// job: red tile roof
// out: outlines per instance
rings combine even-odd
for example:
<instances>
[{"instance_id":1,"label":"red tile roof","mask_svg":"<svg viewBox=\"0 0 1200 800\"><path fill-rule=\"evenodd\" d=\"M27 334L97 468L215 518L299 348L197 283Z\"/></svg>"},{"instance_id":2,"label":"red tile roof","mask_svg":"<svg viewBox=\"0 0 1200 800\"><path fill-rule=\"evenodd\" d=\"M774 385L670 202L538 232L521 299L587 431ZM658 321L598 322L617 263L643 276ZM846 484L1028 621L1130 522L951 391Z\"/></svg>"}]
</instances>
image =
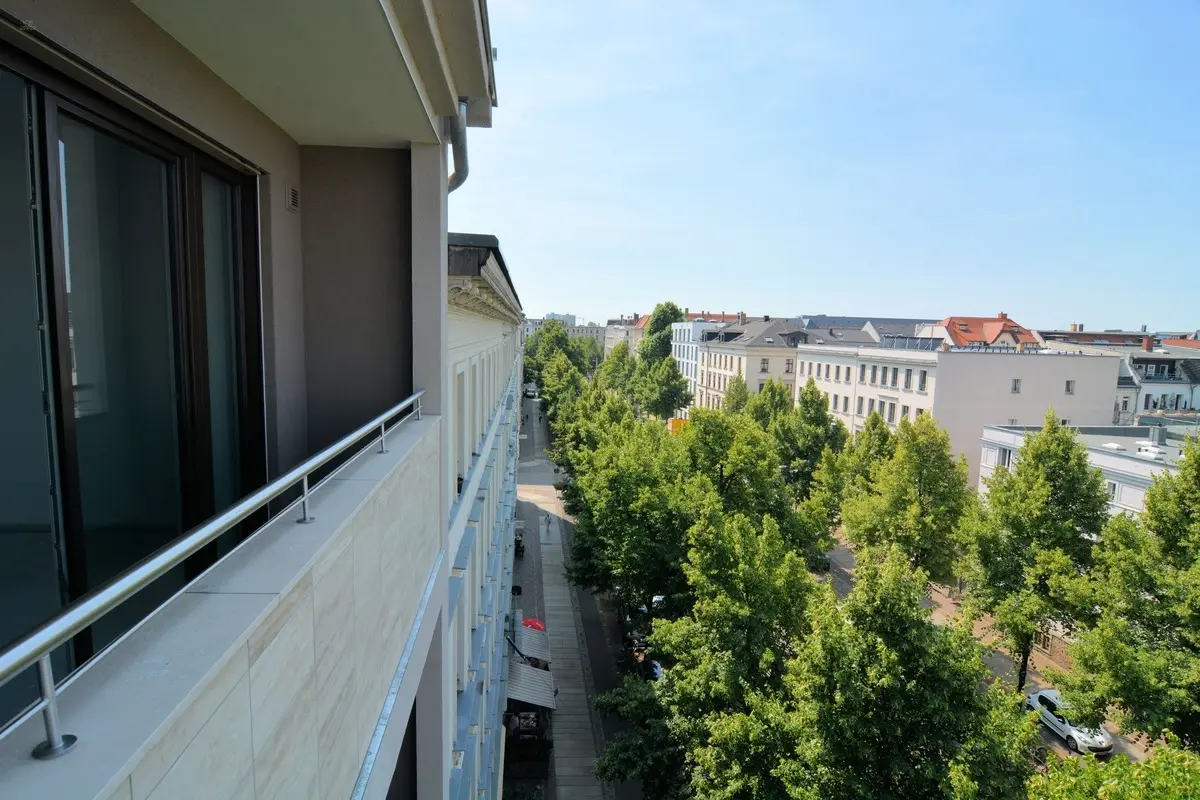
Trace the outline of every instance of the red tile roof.
<instances>
[{"instance_id":1,"label":"red tile roof","mask_svg":"<svg viewBox=\"0 0 1200 800\"><path fill-rule=\"evenodd\" d=\"M984 344L992 345L1004 334L1010 334L1017 344L1039 344L1039 339L1033 332L1010 319L1003 312L996 317L974 317L954 316L948 317L937 324L944 327L954 344L960 346Z\"/></svg>"},{"instance_id":2,"label":"red tile roof","mask_svg":"<svg viewBox=\"0 0 1200 800\"><path fill-rule=\"evenodd\" d=\"M1169 346L1193 348L1200 349L1200 340L1190 339L1169 338L1161 340L1164 346Z\"/></svg>"}]
</instances>

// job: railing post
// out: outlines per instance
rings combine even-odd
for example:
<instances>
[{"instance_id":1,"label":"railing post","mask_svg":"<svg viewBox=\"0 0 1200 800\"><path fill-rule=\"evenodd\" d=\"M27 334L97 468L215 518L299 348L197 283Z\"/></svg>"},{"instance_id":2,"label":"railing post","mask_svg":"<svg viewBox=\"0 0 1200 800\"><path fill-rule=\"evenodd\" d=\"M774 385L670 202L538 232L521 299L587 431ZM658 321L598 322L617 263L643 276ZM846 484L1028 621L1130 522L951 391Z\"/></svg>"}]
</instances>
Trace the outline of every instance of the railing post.
<instances>
[{"instance_id":1,"label":"railing post","mask_svg":"<svg viewBox=\"0 0 1200 800\"><path fill-rule=\"evenodd\" d=\"M35 747L31 754L35 759L44 760L54 759L66 753L73 747L77 740L77 736L61 733L58 715L56 689L50 655L47 653L40 658L37 665L38 681L43 704L42 711L43 721L47 739Z\"/></svg>"},{"instance_id":2,"label":"railing post","mask_svg":"<svg viewBox=\"0 0 1200 800\"><path fill-rule=\"evenodd\" d=\"M421 398L418 398L416 402L416 419L419 421L421 418L422 409L422 405Z\"/></svg>"},{"instance_id":3,"label":"railing post","mask_svg":"<svg viewBox=\"0 0 1200 800\"><path fill-rule=\"evenodd\" d=\"M388 452L386 448L385 438L386 436L386 423L381 423L379 428L380 432L380 446L379 453L384 454Z\"/></svg>"},{"instance_id":4,"label":"railing post","mask_svg":"<svg viewBox=\"0 0 1200 800\"><path fill-rule=\"evenodd\" d=\"M301 503L302 515L296 522L303 524L311 523L314 519L309 513L309 482L308 475L305 475L302 480L302 496Z\"/></svg>"}]
</instances>

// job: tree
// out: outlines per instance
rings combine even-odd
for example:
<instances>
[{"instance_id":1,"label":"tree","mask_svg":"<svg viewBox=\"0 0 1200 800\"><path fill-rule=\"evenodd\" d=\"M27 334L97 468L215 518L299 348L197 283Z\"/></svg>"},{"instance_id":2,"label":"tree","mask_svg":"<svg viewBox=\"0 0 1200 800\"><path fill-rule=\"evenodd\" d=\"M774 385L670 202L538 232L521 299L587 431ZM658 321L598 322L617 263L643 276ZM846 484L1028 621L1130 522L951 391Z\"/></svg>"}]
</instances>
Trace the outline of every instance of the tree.
<instances>
[{"instance_id":1,"label":"tree","mask_svg":"<svg viewBox=\"0 0 1200 800\"><path fill-rule=\"evenodd\" d=\"M634 391L640 406L646 411L664 420L670 418L678 409L686 407L691 403L692 398L687 381L680 372L673 356L669 355L665 358L653 363L641 360L634 378Z\"/></svg>"},{"instance_id":2,"label":"tree","mask_svg":"<svg viewBox=\"0 0 1200 800\"><path fill-rule=\"evenodd\" d=\"M1018 664L1017 689L1024 688L1034 634L1053 622L1070 627L1079 611L1064 600L1063 584L1086 571L1092 561L1092 544L1107 518L1107 497L1100 472L1089 465L1087 451L1071 429L1059 425L1051 408L1040 431L1027 436L1012 470L1001 468L987 480L987 501L965 514L959 538L968 552L963 568L970 588L972 604L989 612Z\"/></svg>"},{"instance_id":3,"label":"tree","mask_svg":"<svg viewBox=\"0 0 1200 800\"><path fill-rule=\"evenodd\" d=\"M684 800L688 795L684 778L687 752L670 728L671 715L658 688L663 684L627 676L617 688L596 697L594 707L603 713L613 713L630 723L607 742L604 752L597 761L596 774L603 781L641 780L642 796L648 800Z\"/></svg>"},{"instance_id":4,"label":"tree","mask_svg":"<svg viewBox=\"0 0 1200 800\"><path fill-rule=\"evenodd\" d=\"M707 484L691 476L687 467L688 457L683 443L659 424L636 423L603 442L589 460L588 469L577 478L586 511L577 519L570 569L573 582L612 593L621 605L651 608L654 595L676 595L686 592L682 564L687 545L687 532L695 521L701 496L709 489Z\"/></svg>"},{"instance_id":5,"label":"tree","mask_svg":"<svg viewBox=\"0 0 1200 800\"><path fill-rule=\"evenodd\" d=\"M616 344L611 352L605 357L597 371L598 384L604 389L632 399L633 395L632 384L637 365L636 360L630 352L628 342L621 341Z\"/></svg>"},{"instance_id":6,"label":"tree","mask_svg":"<svg viewBox=\"0 0 1200 800\"><path fill-rule=\"evenodd\" d=\"M723 409L729 413L739 413L744 409L750 397L747 385L742 375L739 371L729 382L725 394Z\"/></svg>"},{"instance_id":7,"label":"tree","mask_svg":"<svg viewBox=\"0 0 1200 800\"><path fill-rule=\"evenodd\" d=\"M1078 635L1070 650L1075 672L1056 676L1080 721L1097 725L1110 708L1123 730L1138 730L1156 738L1166 729L1190 748L1200 748L1200 621L1195 612L1200 606L1200 442L1194 439L1185 444L1177 473L1161 472L1146 494L1145 510L1138 521L1119 514L1109 521L1095 550L1092 573L1065 590L1083 599L1089 609L1100 610Z\"/></svg>"},{"instance_id":8,"label":"tree","mask_svg":"<svg viewBox=\"0 0 1200 800\"><path fill-rule=\"evenodd\" d=\"M1150 800L1200 797L1200 756L1176 746L1167 745L1155 748L1149 758L1139 763L1123 758L1100 761L1092 757L1064 759L1053 764L1045 775L1036 775L1029 782L1028 800Z\"/></svg>"},{"instance_id":9,"label":"tree","mask_svg":"<svg viewBox=\"0 0 1200 800\"><path fill-rule=\"evenodd\" d=\"M536 331L526 340L525 351L525 370L527 379L541 385L541 372L560 352L570 358L570 338L565 326L558 320L547 320L541 329Z\"/></svg>"},{"instance_id":10,"label":"tree","mask_svg":"<svg viewBox=\"0 0 1200 800\"><path fill-rule=\"evenodd\" d=\"M915 422L902 419L895 436L895 449L891 458L877 463L871 474L871 487L848 499L841 512L849 538L861 547L876 548L882 545L895 545L909 560L910 564L926 571L934 581L947 582L951 579L956 559L955 531L966 508L971 492L968 486L968 469L964 458L953 456L949 435L928 415L920 415Z\"/></svg>"},{"instance_id":11,"label":"tree","mask_svg":"<svg viewBox=\"0 0 1200 800\"><path fill-rule=\"evenodd\" d=\"M844 448L848 434L843 424L829 413L827 400L810 377L806 386L802 389L796 406L776 414L769 427L779 457L785 480L794 489L797 499L802 500L808 496L813 475L826 448L837 454Z\"/></svg>"},{"instance_id":12,"label":"tree","mask_svg":"<svg viewBox=\"0 0 1200 800\"><path fill-rule=\"evenodd\" d=\"M865 489L875 464L890 457L894 451L893 437L889 428L879 413L873 411L866 417L862 430L856 432L851 443L845 448L839 461L839 467L845 500L857 492Z\"/></svg>"},{"instance_id":13,"label":"tree","mask_svg":"<svg viewBox=\"0 0 1200 800\"><path fill-rule=\"evenodd\" d=\"M548 418L553 422L561 409L583 393L586 383L580 372L571 362L565 352L558 352L545 364L541 371L541 394L546 405Z\"/></svg>"},{"instance_id":14,"label":"tree","mask_svg":"<svg viewBox=\"0 0 1200 800\"><path fill-rule=\"evenodd\" d=\"M673 323L685 321L685 315L675 303L669 301L657 305L645 327L644 335L639 347L639 357L652 365L666 358L671 352L671 327Z\"/></svg>"},{"instance_id":15,"label":"tree","mask_svg":"<svg viewBox=\"0 0 1200 800\"><path fill-rule=\"evenodd\" d=\"M773 420L785 413L793 407L793 399L791 393L783 382L773 378L767 380L760 391L749 399L746 404L745 413L759 425L763 430L767 430Z\"/></svg>"},{"instance_id":16,"label":"tree","mask_svg":"<svg viewBox=\"0 0 1200 800\"><path fill-rule=\"evenodd\" d=\"M581 372L590 376L596 369L603 359L603 349L594 337L583 335L569 336L569 357Z\"/></svg>"}]
</instances>

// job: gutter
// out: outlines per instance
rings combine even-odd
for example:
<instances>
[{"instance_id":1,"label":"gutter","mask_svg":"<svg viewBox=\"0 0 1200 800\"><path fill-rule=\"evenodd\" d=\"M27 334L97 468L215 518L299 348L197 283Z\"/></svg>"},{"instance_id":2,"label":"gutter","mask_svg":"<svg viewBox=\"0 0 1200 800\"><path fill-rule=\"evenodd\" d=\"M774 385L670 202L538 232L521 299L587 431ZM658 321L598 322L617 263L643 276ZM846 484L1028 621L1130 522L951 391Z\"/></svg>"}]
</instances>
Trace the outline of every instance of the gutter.
<instances>
[{"instance_id":1,"label":"gutter","mask_svg":"<svg viewBox=\"0 0 1200 800\"><path fill-rule=\"evenodd\" d=\"M459 99L457 115L446 117L445 126L450 140L454 170L448 178L447 192L451 193L463 185L469 174L469 162L467 148L466 125L467 104L466 100Z\"/></svg>"}]
</instances>

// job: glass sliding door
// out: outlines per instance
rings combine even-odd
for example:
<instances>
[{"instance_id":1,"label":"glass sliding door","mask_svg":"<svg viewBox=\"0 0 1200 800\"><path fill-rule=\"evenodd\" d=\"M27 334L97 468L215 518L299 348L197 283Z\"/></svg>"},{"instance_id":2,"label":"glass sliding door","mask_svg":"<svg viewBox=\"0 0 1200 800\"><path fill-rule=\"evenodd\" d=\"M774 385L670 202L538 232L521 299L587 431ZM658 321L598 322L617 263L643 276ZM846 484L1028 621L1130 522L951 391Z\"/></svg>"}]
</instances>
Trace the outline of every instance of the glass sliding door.
<instances>
[{"instance_id":1,"label":"glass sliding door","mask_svg":"<svg viewBox=\"0 0 1200 800\"><path fill-rule=\"evenodd\" d=\"M183 530L179 401L176 350L178 326L174 302L171 182L171 164L74 117L61 113L56 116L61 296L65 294L73 399L73 444L77 486L78 535L85 552L87 586L98 586L177 537ZM177 570L94 625L92 645L98 650L182 586L182 570Z\"/></svg>"},{"instance_id":2,"label":"glass sliding door","mask_svg":"<svg viewBox=\"0 0 1200 800\"><path fill-rule=\"evenodd\" d=\"M67 597L65 566L59 558L62 546L56 508L49 386L45 364L46 346L42 332L42 287L36 213L30 202L33 192L31 125L31 91L24 80L13 73L0 69L0 195L0 332L0 571L0 648L7 645L59 610ZM25 674L0 687L0 722L37 699L35 676ZM57 671L63 671L68 661L65 647L52 658Z\"/></svg>"}]
</instances>

